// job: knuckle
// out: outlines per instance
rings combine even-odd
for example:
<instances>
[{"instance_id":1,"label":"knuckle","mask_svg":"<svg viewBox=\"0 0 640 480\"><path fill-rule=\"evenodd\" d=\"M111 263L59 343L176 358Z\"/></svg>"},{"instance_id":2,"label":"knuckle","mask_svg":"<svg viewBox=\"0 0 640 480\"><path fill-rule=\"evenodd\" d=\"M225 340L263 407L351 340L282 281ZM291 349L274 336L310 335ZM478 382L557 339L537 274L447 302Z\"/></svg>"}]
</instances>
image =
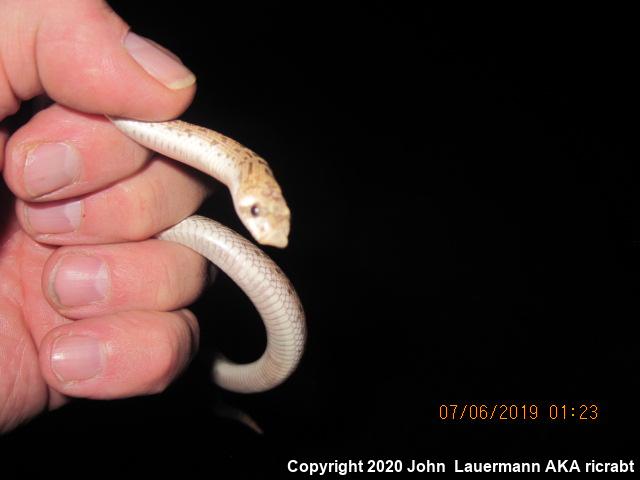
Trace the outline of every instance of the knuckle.
<instances>
[{"instance_id":1,"label":"knuckle","mask_svg":"<svg viewBox=\"0 0 640 480\"><path fill-rule=\"evenodd\" d=\"M162 213L158 201L159 195L153 181L148 181L141 185L136 185L135 188L131 188L127 185L121 184L118 193L120 197L119 206L119 211L127 212L125 216L126 220L123 229L122 234L125 240L134 241L144 240L151 237L155 234Z\"/></svg>"},{"instance_id":2,"label":"knuckle","mask_svg":"<svg viewBox=\"0 0 640 480\"><path fill-rule=\"evenodd\" d=\"M157 332L157 339L154 339L154 345L157 345L153 370L151 375L149 391L153 393L159 393L165 390L170 384L182 371L186 366L192 354L192 344L193 346L192 330L182 321L177 321L173 322L165 322L162 329Z\"/></svg>"},{"instance_id":3,"label":"knuckle","mask_svg":"<svg viewBox=\"0 0 640 480\"><path fill-rule=\"evenodd\" d=\"M206 283L207 275L207 261L199 255L189 251L185 252L182 248L175 248L171 247L166 256L159 256L156 269L157 275L153 285L154 291L153 304L156 309L163 310L173 310L194 302L201 293Z\"/></svg>"},{"instance_id":4,"label":"knuckle","mask_svg":"<svg viewBox=\"0 0 640 480\"><path fill-rule=\"evenodd\" d=\"M160 270L158 278L160 280L156 283L155 298L154 300L156 307L161 309L170 308L176 305L181 296L182 282L177 281L172 262L162 261L159 262Z\"/></svg>"},{"instance_id":5,"label":"knuckle","mask_svg":"<svg viewBox=\"0 0 640 480\"><path fill-rule=\"evenodd\" d=\"M166 389L169 386L175 375L177 370L176 365L176 354L175 350L165 347L157 354L157 358L154 364L151 376L148 381L149 387L145 390L152 394L160 393Z\"/></svg>"}]
</instances>

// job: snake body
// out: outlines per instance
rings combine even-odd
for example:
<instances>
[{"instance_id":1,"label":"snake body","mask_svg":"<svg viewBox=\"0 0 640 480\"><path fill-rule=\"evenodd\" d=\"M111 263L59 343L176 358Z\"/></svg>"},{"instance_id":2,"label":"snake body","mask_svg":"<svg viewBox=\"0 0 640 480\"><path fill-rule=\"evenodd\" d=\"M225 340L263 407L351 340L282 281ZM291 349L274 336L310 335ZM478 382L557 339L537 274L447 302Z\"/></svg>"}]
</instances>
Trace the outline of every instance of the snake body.
<instances>
[{"instance_id":1,"label":"snake body","mask_svg":"<svg viewBox=\"0 0 640 480\"><path fill-rule=\"evenodd\" d=\"M160 239L173 241L186 246L203 255L228 275L248 296L262 318L267 333L267 346L262 356L250 364L235 364L221 356L214 362L212 374L215 382L225 389L245 393L265 391L282 383L295 369L302 355L306 337L305 317L301 303L291 283L279 267L255 245L232 230L210 219L199 216L192 216L157 235ZM163 122L146 122L117 118L109 118L117 128L139 144L173 159L191 166L217 179L229 188L236 212L253 237L260 243L280 247L287 246L290 224L290 212L269 166L261 157L237 142L217 132L178 120Z\"/></svg>"}]
</instances>

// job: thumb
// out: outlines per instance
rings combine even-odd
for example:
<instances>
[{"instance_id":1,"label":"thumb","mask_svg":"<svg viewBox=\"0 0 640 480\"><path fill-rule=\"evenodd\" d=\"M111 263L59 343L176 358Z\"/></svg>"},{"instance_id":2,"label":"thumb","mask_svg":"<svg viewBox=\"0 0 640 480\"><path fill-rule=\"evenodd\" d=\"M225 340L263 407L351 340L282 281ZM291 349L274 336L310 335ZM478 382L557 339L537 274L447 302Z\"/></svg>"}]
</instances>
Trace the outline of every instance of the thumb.
<instances>
[{"instance_id":1,"label":"thumb","mask_svg":"<svg viewBox=\"0 0 640 480\"><path fill-rule=\"evenodd\" d=\"M164 120L178 116L189 105L195 90L195 77L176 56L152 41L130 32L127 24L101 0L0 0L0 120L17 110L21 101L44 92L56 102L80 111L149 120Z\"/></svg>"}]
</instances>

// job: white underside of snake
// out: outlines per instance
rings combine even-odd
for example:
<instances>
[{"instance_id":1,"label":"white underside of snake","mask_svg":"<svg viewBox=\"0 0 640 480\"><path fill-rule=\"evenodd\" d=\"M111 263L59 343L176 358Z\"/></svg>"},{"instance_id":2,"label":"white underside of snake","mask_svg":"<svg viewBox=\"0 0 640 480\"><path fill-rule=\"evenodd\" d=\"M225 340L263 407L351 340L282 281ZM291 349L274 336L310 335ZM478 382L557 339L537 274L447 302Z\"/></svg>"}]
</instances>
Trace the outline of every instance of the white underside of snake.
<instances>
[{"instance_id":1,"label":"white underside of snake","mask_svg":"<svg viewBox=\"0 0 640 480\"><path fill-rule=\"evenodd\" d=\"M291 283L278 266L254 244L230 229L210 219L200 216L192 216L157 235L160 239L173 241L186 246L204 256L222 270L246 293L263 320L267 337L267 346L262 356L250 364L235 364L222 357L215 360L212 371L214 381L223 388L237 392L247 393L264 391L279 385L294 371L302 355L306 337L305 317L300 301ZM287 244L290 225L290 212L271 170L261 157L235 141L217 132L181 121L147 122L116 118L109 118L119 130L138 143L150 149L195 168L217 179L229 188L237 214L258 243L284 248Z\"/></svg>"}]
</instances>

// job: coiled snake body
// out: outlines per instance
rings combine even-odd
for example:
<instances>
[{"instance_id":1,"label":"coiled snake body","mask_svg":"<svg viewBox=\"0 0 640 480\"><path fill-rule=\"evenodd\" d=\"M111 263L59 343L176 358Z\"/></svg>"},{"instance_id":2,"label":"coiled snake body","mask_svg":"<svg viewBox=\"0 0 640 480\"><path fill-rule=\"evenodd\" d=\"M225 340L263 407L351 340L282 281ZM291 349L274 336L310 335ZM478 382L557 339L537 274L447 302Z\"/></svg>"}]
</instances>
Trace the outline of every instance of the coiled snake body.
<instances>
[{"instance_id":1,"label":"coiled snake body","mask_svg":"<svg viewBox=\"0 0 640 480\"><path fill-rule=\"evenodd\" d=\"M267 346L262 356L250 364L235 364L220 356L213 364L213 378L221 387L238 392L248 393L268 390L283 382L295 369L302 354L306 337L305 317L299 298L287 277L271 259L252 243L230 229L210 219L200 216L192 216L157 235L160 239L174 241L190 248L207 258L222 270L245 292L263 319L267 335ZM110 118L117 128L138 143L152 150L191 166L219 180L229 188L236 212L257 242L282 248L287 245L290 226L290 212L270 168L261 157L228 137L208 129L177 120L166 122L146 122L117 118Z\"/></svg>"}]
</instances>

